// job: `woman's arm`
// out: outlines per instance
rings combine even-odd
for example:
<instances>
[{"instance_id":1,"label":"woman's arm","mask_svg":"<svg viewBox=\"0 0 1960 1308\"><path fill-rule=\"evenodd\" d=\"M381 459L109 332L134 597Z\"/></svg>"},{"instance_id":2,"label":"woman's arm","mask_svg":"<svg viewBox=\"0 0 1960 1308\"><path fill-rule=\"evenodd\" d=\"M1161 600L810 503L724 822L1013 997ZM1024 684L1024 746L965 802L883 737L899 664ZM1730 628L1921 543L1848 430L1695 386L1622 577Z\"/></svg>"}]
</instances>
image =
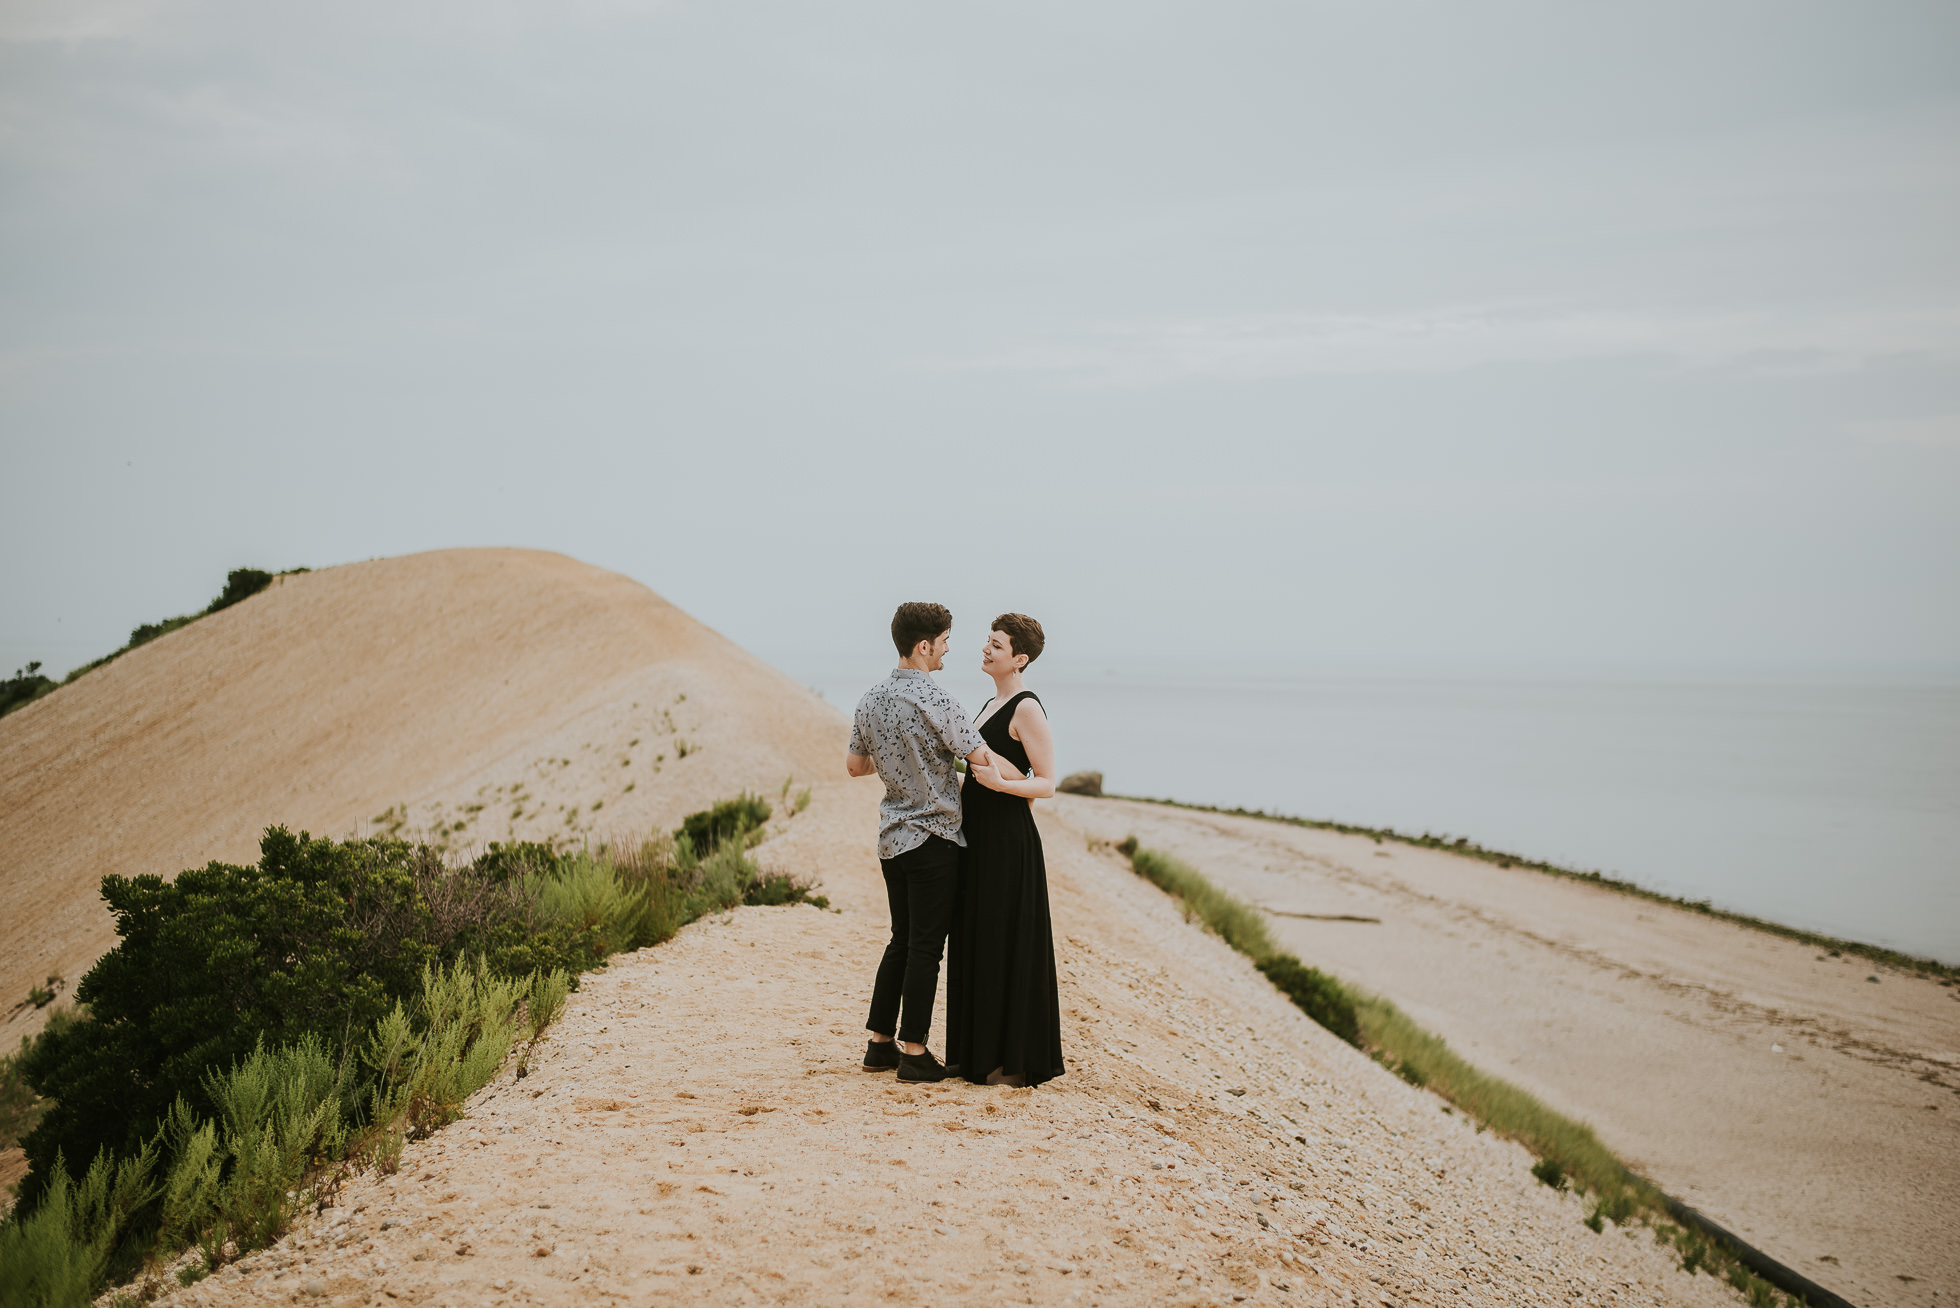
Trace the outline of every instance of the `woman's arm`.
<instances>
[{"instance_id":1,"label":"woman's arm","mask_svg":"<svg viewBox=\"0 0 1960 1308\"><path fill-rule=\"evenodd\" d=\"M1031 775L1024 778L1010 778L1004 773L1014 770L1002 760L996 760L1000 766L978 774L982 782L991 789L1029 799L1048 798L1055 794L1056 774L1052 733L1044 712L1034 700L1024 700L1016 709L1011 726L1011 733L1021 741L1029 756Z\"/></svg>"}]
</instances>

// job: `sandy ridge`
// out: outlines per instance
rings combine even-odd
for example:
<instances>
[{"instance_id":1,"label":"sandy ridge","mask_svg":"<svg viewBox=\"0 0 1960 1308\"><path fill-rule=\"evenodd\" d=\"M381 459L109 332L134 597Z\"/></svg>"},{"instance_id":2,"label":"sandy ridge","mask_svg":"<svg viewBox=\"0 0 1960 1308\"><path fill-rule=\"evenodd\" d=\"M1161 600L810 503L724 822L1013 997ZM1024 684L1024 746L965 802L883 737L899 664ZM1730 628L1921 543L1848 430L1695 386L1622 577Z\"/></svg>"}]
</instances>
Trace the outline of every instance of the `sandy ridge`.
<instances>
[{"instance_id":1,"label":"sandy ridge","mask_svg":"<svg viewBox=\"0 0 1960 1308\"><path fill-rule=\"evenodd\" d=\"M952 1085L912 1089L857 1069L864 992L882 940L882 900L870 854L871 790L835 783L764 854L782 862L827 853L840 914L804 908L742 910L689 928L671 944L618 959L580 990L533 1077L495 1082L472 1103L470 1117L407 1153L400 1176L350 1185L339 1207L280 1246L175 1297L185 1303L868 1302L1463 1304L1732 1303L1725 1286L1683 1275L1646 1237L1586 1231L1577 1203L1535 1183L1522 1150L1478 1132L1306 1021L1228 948L1183 922L1169 902L1052 815L1045 818L1062 967L1068 1075L1034 1092Z\"/></svg>"}]
</instances>

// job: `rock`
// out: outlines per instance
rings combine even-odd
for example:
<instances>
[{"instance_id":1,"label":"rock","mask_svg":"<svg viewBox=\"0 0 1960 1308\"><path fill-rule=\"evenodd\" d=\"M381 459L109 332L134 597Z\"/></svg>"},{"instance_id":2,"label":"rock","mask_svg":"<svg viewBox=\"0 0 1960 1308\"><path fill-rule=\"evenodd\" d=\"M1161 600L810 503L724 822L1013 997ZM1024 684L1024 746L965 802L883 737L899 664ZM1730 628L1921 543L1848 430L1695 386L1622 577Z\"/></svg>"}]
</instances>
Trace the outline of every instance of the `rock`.
<instances>
[{"instance_id":1,"label":"rock","mask_svg":"<svg viewBox=\"0 0 1960 1308\"><path fill-rule=\"evenodd\" d=\"M1056 788L1059 793L1077 794L1093 797L1102 797L1103 774L1099 771L1081 771L1069 775L1058 782Z\"/></svg>"},{"instance_id":2,"label":"rock","mask_svg":"<svg viewBox=\"0 0 1960 1308\"><path fill-rule=\"evenodd\" d=\"M314 1297L325 1297L329 1292L328 1282L318 1277L309 1279L302 1284L301 1289L302 1293Z\"/></svg>"}]
</instances>

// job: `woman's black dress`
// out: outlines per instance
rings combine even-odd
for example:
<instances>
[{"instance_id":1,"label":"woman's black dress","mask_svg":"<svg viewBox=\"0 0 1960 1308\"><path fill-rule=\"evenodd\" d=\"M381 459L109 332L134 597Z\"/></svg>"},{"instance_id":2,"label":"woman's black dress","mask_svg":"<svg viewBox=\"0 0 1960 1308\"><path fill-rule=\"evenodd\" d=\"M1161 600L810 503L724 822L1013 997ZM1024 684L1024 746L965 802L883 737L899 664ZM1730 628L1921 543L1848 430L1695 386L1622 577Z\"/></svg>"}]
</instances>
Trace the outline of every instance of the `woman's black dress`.
<instances>
[{"instance_id":1,"label":"woman's black dress","mask_svg":"<svg viewBox=\"0 0 1960 1308\"><path fill-rule=\"evenodd\" d=\"M1028 799L988 789L969 772L961 790L965 847L962 857L959 914L949 943L947 1058L968 1081L985 1082L994 1071L1031 1087L1064 1073L1059 1031L1059 1001L1043 850ZM979 728L987 747L1028 775L1031 769L1025 747L1008 733L1021 698L1036 698L1025 690L1006 703Z\"/></svg>"}]
</instances>

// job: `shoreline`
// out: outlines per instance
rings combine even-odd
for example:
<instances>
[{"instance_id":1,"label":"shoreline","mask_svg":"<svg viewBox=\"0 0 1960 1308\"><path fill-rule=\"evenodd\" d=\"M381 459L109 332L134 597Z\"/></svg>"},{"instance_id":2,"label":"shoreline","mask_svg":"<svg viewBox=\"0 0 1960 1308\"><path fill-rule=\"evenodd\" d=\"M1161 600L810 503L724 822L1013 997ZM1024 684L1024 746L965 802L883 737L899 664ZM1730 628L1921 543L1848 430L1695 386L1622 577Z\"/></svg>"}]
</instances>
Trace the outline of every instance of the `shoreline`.
<instances>
[{"instance_id":1,"label":"shoreline","mask_svg":"<svg viewBox=\"0 0 1960 1308\"><path fill-rule=\"evenodd\" d=\"M1463 836L1452 841L1424 832L1420 837L1390 828L1378 828L1246 808L1201 804L1173 799L1106 792L1097 797L1278 823L1295 827L1368 837L1379 843L1391 841L1413 847L1449 853L1490 863L1502 868L1520 868L1563 879L1593 885L1625 895L1688 911L1800 943L1862 958L1917 975L1960 981L1960 966L1882 946L1835 937L1717 906L1710 900L1674 896L1598 871L1584 871L1500 850L1489 849Z\"/></svg>"},{"instance_id":2,"label":"shoreline","mask_svg":"<svg viewBox=\"0 0 1960 1308\"><path fill-rule=\"evenodd\" d=\"M1922 971L1906 973L1642 895L1626 895L1585 876L1544 876L1519 860L1459 859L1453 841L1394 840L1326 825L1128 799L1060 796L1060 812L1089 838L1118 842L1128 837L1185 862L1223 891L1266 912L1274 945L1358 992L1380 996L1476 1070L1523 1091L1567 1119L1589 1125L1626 1168L1755 1250L1851 1302L1876 1308L1930 1308L1960 1285L1943 1239L1960 1205L1950 1178L1960 1144L1960 1013L1953 983Z\"/></svg>"}]
</instances>

